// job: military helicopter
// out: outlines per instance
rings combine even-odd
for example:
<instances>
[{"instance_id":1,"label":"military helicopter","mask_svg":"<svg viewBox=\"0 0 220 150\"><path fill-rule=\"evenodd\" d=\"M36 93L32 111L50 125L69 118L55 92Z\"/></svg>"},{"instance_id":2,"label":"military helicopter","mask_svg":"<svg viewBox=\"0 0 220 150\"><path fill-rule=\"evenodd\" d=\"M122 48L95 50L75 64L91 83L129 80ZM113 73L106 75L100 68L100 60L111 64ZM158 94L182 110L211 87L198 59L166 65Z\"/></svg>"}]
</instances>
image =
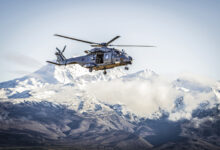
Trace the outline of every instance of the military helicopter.
<instances>
[{"instance_id":1,"label":"military helicopter","mask_svg":"<svg viewBox=\"0 0 220 150\"><path fill-rule=\"evenodd\" d=\"M89 72L101 70L104 70L103 73L106 74L106 69L109 69L120 66L125 66L125 70L129 70L130 69L126 66L132 63L132 57L127 54L124 50L120 50L113 48L109 48L113 46L116 47L153 47L155 46L143 45L112 45L111 43L120 37L121 36L116 36L112 39L109 41L105 43L98 43L79 39L71 37L64 36L62 35L57 34L53 35L56 36L68 39L86 43L91 45L91 47L95 47L93 49L89 50L85 50L86 55L67 59L64 57L63 53L67 47L65 45L62 51L60 49L56 48L57 52L55 52L56 58L57 56L57 60L56 62L48 61L47 62L52 64L59 65L63 65L78 64L81 66L89 69Z\"/></svg>"}]
</instances>

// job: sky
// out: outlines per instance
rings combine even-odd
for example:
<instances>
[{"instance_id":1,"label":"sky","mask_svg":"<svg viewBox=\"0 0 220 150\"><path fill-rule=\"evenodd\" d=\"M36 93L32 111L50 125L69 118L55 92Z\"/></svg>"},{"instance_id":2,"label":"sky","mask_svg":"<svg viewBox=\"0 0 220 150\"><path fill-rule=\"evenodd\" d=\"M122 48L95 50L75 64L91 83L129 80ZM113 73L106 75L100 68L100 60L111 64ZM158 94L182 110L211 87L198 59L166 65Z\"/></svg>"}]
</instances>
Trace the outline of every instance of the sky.
<instances>
[{"instance_id":1,"label":"sky","mask_svg":"<svg viewBox=\"0 0 220 150\"><path fill-rule=\"evenodd\" d=\"M55 60L54 52L56 47L62 48L64 45L68 45L64 55L68 57L83 55L85 50L92 48L87 44L60 38L52 35L59 34L96 42L105 42L117 35L122 36L113 44L142 44L155 45L155 48L124 48L125 51L135 59L131 67L129 72L134 72L145 69L150 69L161 75L176 76L186 73L190 73L208 77L216 80L220 80L220 52L219 48L220 38L220 1L216 0L209 1L207 0L166 0L141 0L133 1L113 0L109 1L103 0L87 0L83 1L79 0L16 0L12 1L4 0L0 0L0 68L1 72L0 77L0 82L9 80L29 74L35 71L46 64L45 60Z\"/></svg>"}]
</instances>

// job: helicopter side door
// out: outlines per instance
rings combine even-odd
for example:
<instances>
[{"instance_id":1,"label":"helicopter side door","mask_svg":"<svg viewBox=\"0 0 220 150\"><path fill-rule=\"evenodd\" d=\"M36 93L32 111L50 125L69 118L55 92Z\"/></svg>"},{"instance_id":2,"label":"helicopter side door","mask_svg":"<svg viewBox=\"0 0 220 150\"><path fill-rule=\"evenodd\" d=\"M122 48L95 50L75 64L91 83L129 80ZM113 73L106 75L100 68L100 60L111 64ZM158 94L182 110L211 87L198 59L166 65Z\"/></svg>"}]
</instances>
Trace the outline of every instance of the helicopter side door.
<instances>
[{"instance_id":1,"label":"helicopter side door","mask_svg":"<svg viewBox=\"0 0 220 150\"><path fill-rule=\"evenodd\" d=\"M106 52L108 53L104 53L104 63L110 64L112 61L112 53L110 52Z\"/></svg>"},{"instance_id":2,"label":"helicopter side door","mask_svg":"<svg viewBox=\"0 0 220 150\"><path fill-rule=\"evenodd\" d=\"M96 56L96 63L99 64L103 64L104 63L104 59L102 58L104 58L104 54L102 53L97 53Z\"/></svg>"}]
</instances>

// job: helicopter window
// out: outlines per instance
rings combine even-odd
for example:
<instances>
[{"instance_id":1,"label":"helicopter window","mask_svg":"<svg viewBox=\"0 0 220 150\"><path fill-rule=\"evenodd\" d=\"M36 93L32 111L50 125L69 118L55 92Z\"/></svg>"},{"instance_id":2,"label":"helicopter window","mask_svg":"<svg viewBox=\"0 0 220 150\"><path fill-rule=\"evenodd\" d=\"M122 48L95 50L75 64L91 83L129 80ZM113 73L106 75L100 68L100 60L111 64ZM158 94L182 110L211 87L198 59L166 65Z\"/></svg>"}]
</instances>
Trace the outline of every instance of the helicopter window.
<instances>
[{"instance_id":1,"label":"helicopter window","mask_svg":"<svg viewBox=\"0 0 220 150\"><path fill-rule=\"evenodd\" d=\"M121 56L121 52L119 51L115 51L115 55L119 56L120 54Z\"/></svg>"},{"instance_id":2,"label":"helicopter window","mask_svg":"<svg viewBox=\"0 0 220 150\"><path fill-rule=\"evenodd\" d=\"M108 59L109 57L109 55L107 54L105 54L105 59Z\"/></svg>"}]
</instances>

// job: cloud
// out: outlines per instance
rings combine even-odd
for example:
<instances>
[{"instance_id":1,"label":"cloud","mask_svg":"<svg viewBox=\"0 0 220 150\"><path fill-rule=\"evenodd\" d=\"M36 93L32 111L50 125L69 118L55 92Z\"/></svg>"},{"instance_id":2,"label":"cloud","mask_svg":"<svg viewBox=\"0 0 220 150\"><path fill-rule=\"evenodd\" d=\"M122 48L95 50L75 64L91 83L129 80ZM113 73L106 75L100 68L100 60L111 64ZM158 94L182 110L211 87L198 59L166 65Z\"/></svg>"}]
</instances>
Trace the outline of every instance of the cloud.
<instances>
[{"instance_id":1,"label":"cloud","mask_svg":"<svg viewBox=\"0 0 220 150\"><path fill-rule=\"evenodd\" d=\"M178 94L178 91L173 88L169 82L165 80L158 77L154 80L139 80L123 81L119 79L108 82L99 82L87 85L87 91L91 94L92 94L99 99L105 102L112 104L119 103L125 105L135 113L139 115L144 116L150 117L153 113L158 111L160 109L164 109L169 110L173 108L173 104Z\"/></svg>"},{"instance_id":2,"label":"cloud","mask_svg":"<svg viewBox=\"0 0 220 150\"><path fill-rule=\"evenodd\" d=\"M200 75L196 74L188 73L182 73L179 77L179 78L189 81L193 83L199 84L201 86L212 86L217 83L216 82L216 81L212 79L205 76Z\"/></svg>"},{"instance_id":3,"label":"cloud","mask_svg":"<svg viewBox=\"0 0 220 150\"><path fill-rule=\"evenodd\" d=\"M39 67L43 65L37 60L31 57L26 55L19 54L15 53L17 54L7 54L2 58L8 61L9 62L14 63L27 67Z\"/></svg>"},{"instance_id":4,"label":"cloud","mask_svg":"<svg viewBox=\"0 0 220 150\"><path fill-rule=\"evenodd\" d=\"M118 79L110 81L102 81L94 83L87 84L87 92L100 100L110 104L120 104L124 105L133 112L138 115L144 117L151 118L153 114L157 112L161 109L169 113L169 120L176 121L180 119L191 119L193 110L194 110L200 107L200 104L204 104L208 105L203 109L214 107L218 101L215 94L212 90L208 92L204 90L200 90L194 91L189 88L189 92L180 90L174 86L173 82L169 81L169 80L165 78L159 77L154 78L150 78L149 80L134 78L136 79L128 80ZM196 79L188 77L189 82L193 81L193 84L196 84L208 86L212 87L213 83L208 80L204 81L203 79L197 78ZM183 96L182 109L176 109L176 99ZM202 89L205 86L201 86Z\"/></svg>"}]
</instances>

